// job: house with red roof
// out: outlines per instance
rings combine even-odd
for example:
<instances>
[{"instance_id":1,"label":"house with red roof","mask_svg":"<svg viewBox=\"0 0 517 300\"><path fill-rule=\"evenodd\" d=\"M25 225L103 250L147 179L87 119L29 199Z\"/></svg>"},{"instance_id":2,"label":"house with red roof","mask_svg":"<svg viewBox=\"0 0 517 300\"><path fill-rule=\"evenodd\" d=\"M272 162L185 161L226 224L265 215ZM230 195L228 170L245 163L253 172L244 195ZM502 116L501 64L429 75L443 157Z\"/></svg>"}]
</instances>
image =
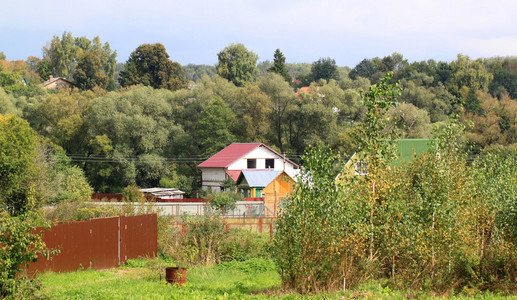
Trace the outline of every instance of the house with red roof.
<instances>
[{"instance_id":1,"label":"house with red roof","mask_svg":"<svg viewBox=\"0 0 517 300\"><path fill-rule=\"evenodd\" d=\"M203 190L211 189L212 191L217 192L222 190L222 184L225 179L230 178L236 182L243 170L263 170L280 171L298 169L298 165L285 157L268 146L262 143L233 143L197 166L201 171L201 185Z\"/></svg>"}]
</instances>

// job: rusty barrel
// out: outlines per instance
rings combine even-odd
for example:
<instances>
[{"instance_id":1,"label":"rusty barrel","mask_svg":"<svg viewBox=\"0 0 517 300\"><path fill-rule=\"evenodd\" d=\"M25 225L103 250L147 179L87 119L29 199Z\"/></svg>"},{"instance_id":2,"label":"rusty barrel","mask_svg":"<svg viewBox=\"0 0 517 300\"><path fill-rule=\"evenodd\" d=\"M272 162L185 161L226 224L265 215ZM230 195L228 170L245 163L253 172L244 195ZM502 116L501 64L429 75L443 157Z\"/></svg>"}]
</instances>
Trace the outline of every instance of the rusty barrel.
<instances>
[{"instance_id":1,"label":"rusty barrel","mask_svg":"<svg viewBox=\"0 0 517 300\"><path fill-rule=\"evenodd\" d=\"M166 279L168 283L181 285L185 283L186 283L186 271L188 271L184 268L174 267L167 267L166 270Z\"/></svg>"}]
</instances>

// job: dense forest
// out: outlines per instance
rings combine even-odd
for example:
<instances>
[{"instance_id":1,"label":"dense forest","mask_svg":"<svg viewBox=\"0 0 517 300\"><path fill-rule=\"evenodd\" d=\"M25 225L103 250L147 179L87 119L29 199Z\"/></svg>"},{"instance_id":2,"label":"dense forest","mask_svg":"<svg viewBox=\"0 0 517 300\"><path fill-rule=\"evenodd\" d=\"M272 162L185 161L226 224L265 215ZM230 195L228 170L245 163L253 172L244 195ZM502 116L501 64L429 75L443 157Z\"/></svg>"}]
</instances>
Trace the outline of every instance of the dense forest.
<instances>
[{"instance_id":1,"label":"dense forest","mask_svg":"<svg viewBox=\"0 0 517 300\"><path fill-rule=\"evenodd\" d=\"M325 57L311 63L286 64L286 58L278 48L269 59L260 61L258 56L241 44L231 44L217 53L218 63L214 66L189 64L184 67L171 59L162 44L143 44L136 48L124 62L117 62L117 53L98 38L74 37L69 31L52 38L42 49L41 57L30 56L24 61L11 61L0 52L0 112L4 119L24 119L38 138L40 160L50 175L46 177L53 187L46 190L51 203L65 197L76 197L80 191L113 192L119 192L132 183L142 187L163 186L179 187L190 194L197 189L199 176L195 166L232 142L264 142L297 162L308 146L321 142L349 156L357 150L357 143L353 137L365 115L365 107L361 100L361 93L384 77L386 73L393 72L391 83L398 82L402 90L396 105L386 113L403 138L429 138L434 130L445 127L453 115L461 113L461 121L468 125L465 133L469 153L475 155L488 147L498 146L515 148L517 144L517 57L497 57L474 60L460 53L453 62L433 61L410 62L398 53L383 57L366 58L353 67L337 66L334 59ZM65 78L76 85L73 89L47 90L41 84L52 76ZM75 176L61 176L59 170L64 170ZM57 185L68 191L58 192Z\"/></svg>"}]
</instances>

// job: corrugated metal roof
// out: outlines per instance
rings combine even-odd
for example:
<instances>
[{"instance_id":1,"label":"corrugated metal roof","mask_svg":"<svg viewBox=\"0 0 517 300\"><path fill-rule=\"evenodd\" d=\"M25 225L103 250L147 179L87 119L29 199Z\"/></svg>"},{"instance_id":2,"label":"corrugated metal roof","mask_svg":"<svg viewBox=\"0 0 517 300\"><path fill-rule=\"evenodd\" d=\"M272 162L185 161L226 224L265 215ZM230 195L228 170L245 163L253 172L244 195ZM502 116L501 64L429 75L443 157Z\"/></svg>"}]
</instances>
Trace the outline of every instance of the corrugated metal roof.
<instances>
[{"instance_id":1,"label":"corrugated metal roof","mask_svg":"<svg viewBox=\"0 0 517 300\"><path fill-rule=\"evenodd\" d=\"M249 187L265 187L278 176L281 172L282 171L260 170L249 171L247 170L243 170L242 172L242 176L244 176L247 182Z\"/></svg>"},{"instance_id":2,"label":"corrugated metal roof","mask_svg":"<svg viewBox=\"0 0 517 300\"><path fill-rule=\"evenodd\" d=\"M227 170L226 173L235 181L237 181L240 174L241 174L241 170Z\"/></svg>"},{"instance_id":3,"label":"corrugated metal roof","mask_svg":"<svg viewBox=\"0 0 517 300\"><path fill-rule=\"evenodd\" d=\"M404 162L408 162L413 160L413 154L421 154L426 152L430 146L430 143L433 141L430 139L401 139L397 141L397 154L398 158L392 163L395 165L399 165Z\"/></svg>"},{"instance_id":4,"label":"corrugated metal roof","mask_svg":"<svg viewBox=\"0 0 517 300\"><path fill-rule=\"evenodd\" d=\"M227 167L232 163L246 154L250 152L256 148L262 146L281 157L283 156L268 146L262 143L233 143L228 146L197 166L199 168L208 167L223 168ZM286 158L286 161L290 162L293 166L298 167L298 165Z\"/></svg>"},{"instance_id":5,"label":"corrugated metal roof","mask_svg":"<svg viewBox=\"0 0 517 300\"><path fill-rule=\"evenodd\" d=\"M176 188L143 188L139 190L144 193L149 193L157 197L167 196L178 195L182 195L186 193Z\"/></svg>"},{"instance_id":6,"label":"corrugated metal roof","mask_svg":"<svg viewBox=\"0 0 517 300\"><path fill-rule=\"evenodd\" d=\"M250 152L261 145L264 145L261 143L233 143L228 146L214 155L212 157L198 165L198 167L222 167L222 168L226 167L236 160L240 158L244 155Z\"/></svg>"}]
</instances>

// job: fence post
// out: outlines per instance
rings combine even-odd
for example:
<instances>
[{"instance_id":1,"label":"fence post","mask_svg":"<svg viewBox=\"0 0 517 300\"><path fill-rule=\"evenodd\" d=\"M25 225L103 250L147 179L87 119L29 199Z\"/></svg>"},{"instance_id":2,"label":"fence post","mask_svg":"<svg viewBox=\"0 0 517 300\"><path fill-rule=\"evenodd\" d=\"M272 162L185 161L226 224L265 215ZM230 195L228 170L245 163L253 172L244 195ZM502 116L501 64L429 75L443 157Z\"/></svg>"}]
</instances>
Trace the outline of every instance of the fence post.
<instances>
[{"instance_id":1,"label":"fence post","mask_svg":"<svg viewBox=\"0 0 517 300\"><path fill-rule=\"evenodd\" d=\"M272 242L273 238L273 224L271 221L270 226L270 242Z\"/></svg>"},{"instance_id":2,"label":"fence post","mask_svg":"<svg viewBox=\"0 0 517 300\"><path fill-rule=\"evenodd\" d=\"M263 231L263 221L261 216L259 219L259 233L262 233Z\"/></svg>"}]
</instances>

